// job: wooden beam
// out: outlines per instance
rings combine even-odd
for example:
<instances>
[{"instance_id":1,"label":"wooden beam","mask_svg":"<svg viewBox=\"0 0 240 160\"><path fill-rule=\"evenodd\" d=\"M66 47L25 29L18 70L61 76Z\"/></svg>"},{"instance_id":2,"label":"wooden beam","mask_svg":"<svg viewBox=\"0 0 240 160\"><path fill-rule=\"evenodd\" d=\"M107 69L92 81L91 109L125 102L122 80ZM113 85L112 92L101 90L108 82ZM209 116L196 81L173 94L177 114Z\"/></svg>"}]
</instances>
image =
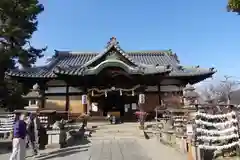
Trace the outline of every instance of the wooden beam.
<instances>
[{"instance_id":1,"label":"wooden beam","mask_svg":"<svg viewBox=\"0 0 240 160\"><path fill-rule=\"evenodd\" d=\"M159 105L163 105L161 103L161 95L160 84L158 84L158 95Z\"/></svg>"},{"instance_id":2,"label":"wooden beam","mask_svg":"<svg viewBox=\"0 0 240 160\"><path fill-rule=\"evenodd\" d=\"M45 99L46 95L45 94L45 90L46 86L45 83L41 83L39 84L40 88L40 93L42 97L41 98L41 108L45 108Z\"/></svg>"},{"instance_id":3,"label":"wooden beam","mask_svg":"<svg viewBox=\"0 0 240 160\"><path fill-rule=\"evenodd\" d=\"M66 96L66 93L45 93L45 96ZM75 96L83 94L79 92L71 92L73 93L69 92L68 95L71 96Z\"/></svg>"}]
</instances>

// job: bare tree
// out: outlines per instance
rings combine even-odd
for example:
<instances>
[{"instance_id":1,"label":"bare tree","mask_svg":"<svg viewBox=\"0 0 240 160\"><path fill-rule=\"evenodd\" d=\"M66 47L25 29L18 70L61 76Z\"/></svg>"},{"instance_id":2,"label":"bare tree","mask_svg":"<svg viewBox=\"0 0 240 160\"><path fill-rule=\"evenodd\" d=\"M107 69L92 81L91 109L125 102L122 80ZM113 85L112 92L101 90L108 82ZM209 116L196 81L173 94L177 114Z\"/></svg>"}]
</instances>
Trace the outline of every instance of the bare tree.
<instances>
[{"instance_id":1,"label":"bare tree","mask_svg":"<svg viewBox=\"0 0 240 160\"><path fill-rule=\"evenodd\" d=\"M204 101L212 103L217 103L219 95L218 87L212 84L209 84L208 86L204 88L201 92L201 97L202 97Z\"/></svg>"},{"instance_id":2,"label":"bare tree","mask_svg":"<svg viewBox=\"0 0 240 160\"><path fill-rule=\"evenodd\" d=\"M223 97L219 97L224 100L226 100L223 102L227 102L229 104L231 100L231 96L232 92L236 90L237 89L238 89L240 83L238 82L240 81L231 80L232 77L230 76L224 76L225 79L223 81L222 80L220 85L221 87L221 96Z\"/></svg>"},{"instance_id":3,"label":"bare tree","mask_svg":"<svg viewBox=\"0 0 240 160\"><path fill-rule=\"evenodd\" d=\"M206 102L207 101L211 101L213 103L227 103L229 104L231 100L231 96L232 92L238 89L240 83L238 81L232 80L230 79L233 77L229 76L224 76L224 80L220 81L220 83L216 85L212 84L210 84L202 91L202 95Z\"/></svg>"}]
</instances>

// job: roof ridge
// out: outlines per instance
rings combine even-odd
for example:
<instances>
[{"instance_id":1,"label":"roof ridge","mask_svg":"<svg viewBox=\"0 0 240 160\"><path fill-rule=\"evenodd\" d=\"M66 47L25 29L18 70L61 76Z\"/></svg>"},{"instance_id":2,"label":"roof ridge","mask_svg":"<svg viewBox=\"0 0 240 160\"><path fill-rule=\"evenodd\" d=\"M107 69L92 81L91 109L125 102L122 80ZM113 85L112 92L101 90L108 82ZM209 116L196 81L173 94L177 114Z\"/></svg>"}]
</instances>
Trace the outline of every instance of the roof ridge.
<instances>
[{"instance_id":1,"label":"roof ridge","mask_svg":"<svg viewBox=\"0 0 240 160\"><path fill-rule=\"evenodd\" d=\"M150 52L160 52L158 53L162 52L160 53L165 52L169 52L169 50L135 50L133 51L124 51L127 53L140 53L138 52L142 53L140 52L147 52L145 53Z\"/></svg>"},{"instance_id":2,"label":"roof ridge","mask_svg":"<svg viewBox=\"0 0 240 160\"><path fill-rule=\"evenodd\" d=\"M142 50L126 51L127 50L123 51L128 54L139 54L143 53L152 54L166 54L172 55L176 54L174 53L170 50ZM55 50L55 55L60 56L58 55L62 56L60 55L64 56L71 55L90 54L101 54L102 52L86 51L61 51Z\"/></svg>"},{"instance_id":3,"label":"roof ridge","mask_svg":"<svg viewBox=\"0 0 240 160\"><path fill-rule=\"evenodd\" d=\"M68 53L72 55L85 54L98 54L102 52L99 52L87 51L83 52L85 51L72 51Z\"/></svg>"},{"instance_id":4,"label":"roof ridge","mask_svg":"<svg viewBox=\"0 0 240 160\"><path fill-rule=\"evenodd\" d=\"M84 54L82 55L87 54L97 54L101 52L97 52L85 51L61 51L55 50L55 56L64 56L73 55L77 55Z\"/></svg>"}]
</instances>

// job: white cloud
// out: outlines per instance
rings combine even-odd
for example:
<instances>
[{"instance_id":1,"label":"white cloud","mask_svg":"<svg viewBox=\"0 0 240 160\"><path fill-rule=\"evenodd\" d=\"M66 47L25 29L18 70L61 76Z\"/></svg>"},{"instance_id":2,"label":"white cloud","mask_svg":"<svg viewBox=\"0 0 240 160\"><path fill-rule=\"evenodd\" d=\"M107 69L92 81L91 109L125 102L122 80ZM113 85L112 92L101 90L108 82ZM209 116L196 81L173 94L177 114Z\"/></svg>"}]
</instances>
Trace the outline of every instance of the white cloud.
<instances>
[{"instance_id":1,"label":"white cloud","mask_svg":"<svg viewBox=\"0 0 240 160\"><path fill-rule=\"evenodd\" d=\"M42 58L37 60L36 64L34 65L38 66L42 66L47 64L47 60L52 57L43 56L45 57Z\"/></svg>"}]
</instances>

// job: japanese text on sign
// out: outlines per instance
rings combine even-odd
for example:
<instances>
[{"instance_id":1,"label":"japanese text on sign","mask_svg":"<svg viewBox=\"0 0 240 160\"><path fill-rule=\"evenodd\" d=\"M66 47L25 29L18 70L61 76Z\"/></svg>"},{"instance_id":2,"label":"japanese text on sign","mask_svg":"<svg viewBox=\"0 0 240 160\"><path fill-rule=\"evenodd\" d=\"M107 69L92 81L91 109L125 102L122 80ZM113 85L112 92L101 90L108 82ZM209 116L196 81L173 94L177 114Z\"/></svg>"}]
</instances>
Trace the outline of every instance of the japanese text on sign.
<instances>
[{"instance_id":1,"label":"japanese text on sign","mask_svg":"<svg viewBox=\"0 0 240 160\"><path fill-rule=\"evenodd\" d=\"M82 104L87 104L87 95L82 95Z\"/></svg>"}]
</instances>

